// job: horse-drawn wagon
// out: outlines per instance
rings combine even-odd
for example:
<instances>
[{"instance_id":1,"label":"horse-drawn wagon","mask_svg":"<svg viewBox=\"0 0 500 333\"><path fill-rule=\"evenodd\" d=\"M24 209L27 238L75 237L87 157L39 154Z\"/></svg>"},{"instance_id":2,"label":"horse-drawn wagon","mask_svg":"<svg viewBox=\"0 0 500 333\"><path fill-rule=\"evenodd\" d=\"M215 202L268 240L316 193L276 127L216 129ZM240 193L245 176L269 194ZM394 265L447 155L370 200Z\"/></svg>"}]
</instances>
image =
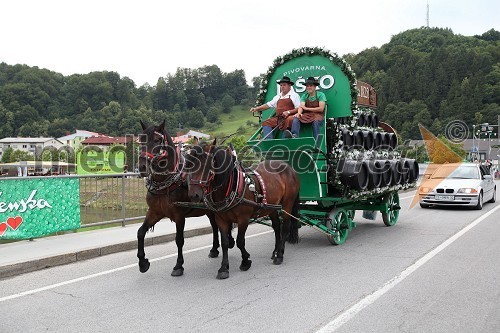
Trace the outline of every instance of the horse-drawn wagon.
<instances>
[{"instance_id":1,"label":"horse-drawn wagon","mask_svg":"<svg viewBox=\"0 0 500 333\"><path fill-rule=\"evenodd\" d=\"M148 192L147 200L149 208L143 224L138 232L138 256L141 273L147 271L150 266L144 252L144 235L163 217L169 217L177 226L176 240L179 256L171 275L178 276L183 274L183 231L186 217L206 214L210 217L214 238L209 257L217 257L219 243L216 230L220 231L223 259L217 277L221 279L229 277L228 249L236 243L242 254L241 270L248 270L251 265L250 255L245 248L245 234L250 220L269 224L260 218L269 217L275 232L275 246L271 255L275 264L282 264L286 240L292 243L298 241L298 221L326 233L331 243L342 244L355 224L353 220L356 210L381 211L385 225L392 226L397 222L400 210L398 191L414 186L418 176L418 165L414 160L402 159L396 149L398 136L390 126L379 121L375 111L377 104L375 90L365 83L356 82L354 74L347 63L336 55L321 49L303 48L276 59L263 80L257 103L261 104L277 94L277 81L286 75L296 82L295 90L299 93L304 92L304 77L312 77L326 97L327 102L323 120L317 138L312 137L312 127L303 125L297 138L276 137L267 140L279 126L263 136L261 128L246 142L264 160L251 168L245 167L230 149L212 144L202 144L191 147L188 152L182 153L180 146L175 146L165 129L165 123L143 127L139 168L146 181ZM231 237L231 226L235 223L239 226L236 241ZM261 115L260 120L273 116L270 109Z\"/></svg>"},{"instance_id":2,"label":"horse-drawn wagon","mask_svg":"<svg viewBox=\"0 0 500 333\"><path fill-rule=\"evenodd\" d=\"M357 81L350 67L342 58L325 50L316 48L301 48L276 59L262 80L261 88L257 101L258 105L269 100L278 93L279 86L276 82L285 75L295 82L295 89L299 94L305 90L304 83L306 77L315 77L319 83L317 90L323 92L327 98L324 121L317 140L313 139L311 127L303 125L298 138L282 138L278 131L272 140L263 137L261 128L248 140L248 144L266 159L287 161L295 170L300 177L300 221L327 234L328 239L334 244L343 244L348 234L356 225L353 220L356 210L373 211L381 212L384 224L388 226L394 225L398 219L400 207L398 190L414 187L418 176L418 165L415 160L402 159L397 149L397 136L390 126L379 121L375 112L377 105L376 91L368 84ZM274 115L274 110L270 109L260 114L260 121L265 120Z\"/></svg>"}]
</instances>

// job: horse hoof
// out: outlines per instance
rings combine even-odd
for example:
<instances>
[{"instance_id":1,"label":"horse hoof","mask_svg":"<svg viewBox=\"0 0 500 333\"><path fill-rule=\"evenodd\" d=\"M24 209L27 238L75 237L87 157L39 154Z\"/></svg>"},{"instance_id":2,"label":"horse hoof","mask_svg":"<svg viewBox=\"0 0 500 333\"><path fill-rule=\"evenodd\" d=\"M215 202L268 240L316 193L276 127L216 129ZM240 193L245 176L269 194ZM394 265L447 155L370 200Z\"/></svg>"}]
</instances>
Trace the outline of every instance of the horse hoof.
<instances>
[{"instance_id":1,"label":"horse hoof","mask_svg":"<svg viewBox=\"0 0 500 333\"><path fill-rule=\"evenodd\" d=\"M243 262L240 266L240 270L243 271L247 271L251 266L252 262L251 260L247 260L247 261L244 265Z\"/></svg>"},{"instance_id":2,"label":"horse hoof","mask_svg":"<svg viewBox=\"0 0 500 333\"><path fill-rule=\"evenodd\" d=\"M150 266L150 262L147 260L149 259L139 260L139 269L141 273L143 273L147 272Z\"/></svg>"},{"instance_id":3,"label":"horse hoof","mask_svg":"<svg viewBox=\"0 0 500 333\"><path fill-rule=\"evenodd\" d=\"M275 259L274 257L273 264L278 265L282 264L283 260L283 258L276 257Z\"/></svg>"},{"instance_id":4,"label":"horse hoof","mask_svg":"<svg viewBox=\"0 0 500 333\"><path fill-rule=\"evenodd\" d=\"M177 277L178 276L182 276L183 274L184 269L182 268L178 268L180 269L173 269L172 274L171 272L171 276Z\"/></svg>"},{"instance_id":5,"label":"horse hoof","mask_svg":"<svg viewBox=\"0 0 500 333\"><path fill-rule=\"evenodd\" d=\"M225 272L218 272L217 277L217 279L221 280L223 279L227 279L229 276L229 272L223 271Z\"/></svg>"},{"instance_id":6,"label":"horse hoof","mask_svg":"<svg viewBox=\"0 0 500 333\"><path fill-rule=\"evenodd\" d=\"M219 251L217 250L211 250L209 253L208 257L211 258L217 258L219 254Z\"/></svg>"},{"instance_id":7,"label":"horse hoof","mask_svg":"<svg viewBox=\"0 0 500 333\"><path fill-rule=\"evenodd\" d=\"M234 248L235 244L235 242L234 238L230 238L229 241L229 242L228 248L230 249Z\"/></svg>"},{"instance_id":8,"label":"horse hoof","mask_svg":"<svg viewBox=\"0 0 500 333\"><path fill-rule=\"evenodd\" d=\"M271 258L272 259L274 260L276 257L276 251L273 251Z\"/></svg>"}]
</instances>

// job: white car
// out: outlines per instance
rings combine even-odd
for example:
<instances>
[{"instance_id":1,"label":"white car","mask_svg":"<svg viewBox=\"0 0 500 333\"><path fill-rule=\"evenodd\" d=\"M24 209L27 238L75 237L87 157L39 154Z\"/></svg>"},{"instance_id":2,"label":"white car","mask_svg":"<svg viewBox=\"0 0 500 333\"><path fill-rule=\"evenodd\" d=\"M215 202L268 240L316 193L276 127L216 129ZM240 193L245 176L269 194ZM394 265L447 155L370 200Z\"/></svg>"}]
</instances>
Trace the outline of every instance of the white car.
<instances>
[{"instance_id":1,"label":"white car","mask_svg":"<svg viewBox=\"0 0 500 333\"><path fill-rule=\"evenodd\" d=\"M470 206L479 210L482 209L484 202L496 202L496 186L493 177L483 165L472 163L451 163L449 164L444 164L435 170L428 179L423 179L418 191L421 208L427 208L432 205L441 206Z\"/></svg>"}]
</instances>

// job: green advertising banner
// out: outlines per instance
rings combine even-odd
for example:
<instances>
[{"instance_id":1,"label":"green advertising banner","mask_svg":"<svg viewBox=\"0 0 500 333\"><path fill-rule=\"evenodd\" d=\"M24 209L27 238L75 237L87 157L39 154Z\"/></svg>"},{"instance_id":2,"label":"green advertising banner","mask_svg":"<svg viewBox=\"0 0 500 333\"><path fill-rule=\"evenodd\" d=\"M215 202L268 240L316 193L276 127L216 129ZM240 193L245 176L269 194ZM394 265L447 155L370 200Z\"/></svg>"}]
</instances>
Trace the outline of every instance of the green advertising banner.
<instances>
[{"instance_id":1,"label":"green advertising banner","mask_svg":"<svg viewBox=\"0 0 500 333\"><path fill-rule=\"evenodd\" d=\"M77 174L81 175L88 174L115 174L124 172L126 157L126 150L125 146L120 145L116 145L111 147L107 152L96 146L88 146L77 153Z\"/></svg>"},{"instance_id":2,"label":"green advertising banner","mask_svg":"<svg viewBox=\"0 0 500 333\"><path fill-rule=\"evenodd\" d=\"M33 179L27 178L0 180L0 239L26 239L44 236L60 231L80 228L79 178L51 177L49 178L37 178Z\"/></svg>"}]
</instances>

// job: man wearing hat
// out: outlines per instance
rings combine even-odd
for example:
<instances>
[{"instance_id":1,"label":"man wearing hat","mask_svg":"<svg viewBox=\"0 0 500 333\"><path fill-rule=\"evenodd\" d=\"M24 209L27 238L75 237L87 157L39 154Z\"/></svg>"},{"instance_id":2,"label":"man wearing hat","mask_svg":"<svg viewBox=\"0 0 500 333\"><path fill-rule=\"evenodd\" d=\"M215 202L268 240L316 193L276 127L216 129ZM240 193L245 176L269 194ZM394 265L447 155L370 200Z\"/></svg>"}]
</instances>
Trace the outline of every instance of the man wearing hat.
<instances>
[{"instance_id":1,"label":"man wearing hat","mask_svg":"<svg viewBox=\"0 0 500 333\"><path fill-rule=\"evenodd\" d=\"M292 115L296 114L300 103L300 97L291 87L295 84L289 77L285 76L280 80L276 82L280 85L280 92L270 101L262 105L250 109L251 112L262 111L271 108L276 108L276 115L265 120L262 124L263 128L262 133L263 140L271 139L275 136L272 133L273 129L277 127L283 131L291 128L293 119Z\"/></svg>"},{"instance_id":2,"label":"man wearing hat","mask_svg":"<svg viewBox=\"0 0 500 333\"><path fill-rule=\"evenodd\" d=\"M312 123L313 137L317 141L324 118L324 112L327 99L324 93L316 90L317 86L319 86L318 80L313 77L308 77L305 83L307 93L301 97L301 103L297 113L294 117L293 120L291 132L292 137L298 137L299 135L301 123ZM288 137L291 133L286 133Z\"/></svg>"}]
</instances>

